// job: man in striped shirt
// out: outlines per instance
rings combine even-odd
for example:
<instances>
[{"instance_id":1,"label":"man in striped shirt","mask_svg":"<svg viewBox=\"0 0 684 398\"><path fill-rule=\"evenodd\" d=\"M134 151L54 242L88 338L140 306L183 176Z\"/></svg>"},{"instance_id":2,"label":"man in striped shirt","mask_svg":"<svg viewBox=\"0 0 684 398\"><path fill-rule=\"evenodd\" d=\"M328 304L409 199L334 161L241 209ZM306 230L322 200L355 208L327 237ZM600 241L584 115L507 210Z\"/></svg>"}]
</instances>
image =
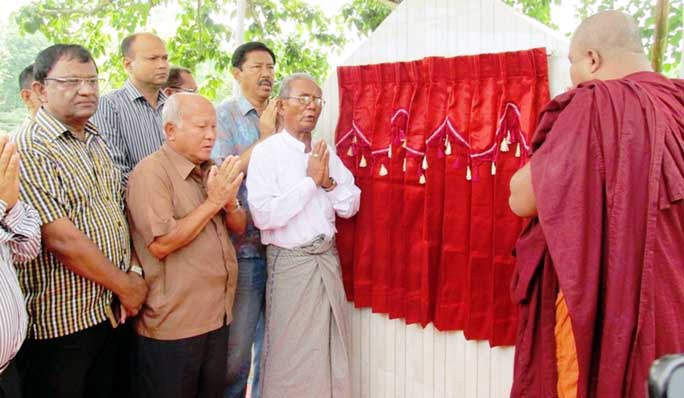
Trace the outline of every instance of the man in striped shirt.
<instances>
[{"instance_id":1,"label":"man in striped shirt","mask_svg":"<svg viewBox=\"0 0 684 398\"><path fill-rule=\"evenodd\" d=\"M18 131L26 127L32 120L41 105L40 101L36 94L33 91L31 87L33 82L33 63L23 69L19 76L19 95L22 101L25 105L29 113L21 124L11 133L14 134Z\"/></svg>"},{"instance_id":2,"label":"man in striped shirt","mask_svg":"<svg viewBox=\"0 0 684 398\"><path fill-rule=\"evenodd\" d=\"M21 159L21 198L36 207L41 220L44 249L38 257L18 269L20 283L26 297L29 319L27 340L19 353L18 364L25 397L76 398L113 396L117 346L109 319L115 322L112 312L112 297L116 294L126 314L134 317L148 293L145 281L136 273L127 271L131 264L130 234L124 213L124 200L121 173L112 160L106 145L94 125L88 122L97 108L99 80L95 63L88 50L76 45L56 44L40 52L35 61L33 89L38 93L43 105L30 125L18 133L15 140Z\"/></svg>"},{"instance_id":3,"label":"man in striped shirt","mask_svg":"<svg viewBox=\"0 0 684 398\"><path fill-rule=\"evenodd\" d=\"M168 79L166 83L164 84L163 89L164 94L168 97L176 93L182 92L187 93L197 93L198 89L197 85L192 75L192 71L186 68L178 66L174 66L170 68Z\"/></svg>"},{"instance_id":4,"label":"man in striped shirt","mask_svg":"<svg viewBox=\"0 0 684 398\"><path fill-rule=\"evenodd\" d=\"M121 46L125 69L129 77L122 88L101 96L97 111L92 120L106 140L111 150L116 163L127 176L138 162L159 149L165 140L162 125L162 109L167 98L162 89L169 75L168 56L164 42L155 35L148 33L137 33L123 39Z\"/></svg>"},{"instance_id":5,"label":"man in striped shirt","mask_svg":"<svg viewBox=\"0 0 684 398\"><path fill-rule=\"evenodd\" d=\"M23 69L19 76L20 97L22 101L26 106L29 112L31 119L36 113L41 105L39 98L31 88L33 81L33 63Z\"/></svg>"},{"instance_id":6,"label":"man in striped shirt","mask_svg":"<svg viewBox=\"0 0 684 398\"><path fill-rule=\"evenodd\" d=\"M18 201L19 187L19 156L13 143L9 142L8 136L1 136L0 141L0 397L20 397L20 385L17 371L13 359L24 341L27 327L27 316L23 297L13 263L20 267L19 263L31 260L37 256L40 250L40 219L35 209L26 203Z\"/></svg>"}]
</instances>

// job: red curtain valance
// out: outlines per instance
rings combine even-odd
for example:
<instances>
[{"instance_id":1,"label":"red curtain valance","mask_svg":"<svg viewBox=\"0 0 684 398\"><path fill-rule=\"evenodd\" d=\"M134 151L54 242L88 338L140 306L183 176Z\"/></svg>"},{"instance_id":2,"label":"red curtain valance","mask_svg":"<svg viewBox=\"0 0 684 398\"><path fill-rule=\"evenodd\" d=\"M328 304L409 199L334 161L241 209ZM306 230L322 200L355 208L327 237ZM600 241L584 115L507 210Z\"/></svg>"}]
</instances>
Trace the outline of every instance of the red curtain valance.
<instances>
[{"instance_id":1,"label":"red curtain valance","mask_svg":"<svg viewBox=\"0 0 684 398\"><path fill-rule=\"evenodd\" d=\"M336 134L337 153L354 175L362 191L361 208L355 219L338 219L338 244L347 296L358 307L371 307L373 311L424 325L432 321L439 330L463 330L467 339L490 340L491 345L510 345L514 343L517 314L509 294L510 279L514 265L512 251L523 222L508 208L509 182L512 175L528 158L530 133L534 131L538 112L549 101L546 51L542 48L523 51L447 58L431 57L419 61L343 67L338 68L340 111Z\"/></svg>"}]
</instances>

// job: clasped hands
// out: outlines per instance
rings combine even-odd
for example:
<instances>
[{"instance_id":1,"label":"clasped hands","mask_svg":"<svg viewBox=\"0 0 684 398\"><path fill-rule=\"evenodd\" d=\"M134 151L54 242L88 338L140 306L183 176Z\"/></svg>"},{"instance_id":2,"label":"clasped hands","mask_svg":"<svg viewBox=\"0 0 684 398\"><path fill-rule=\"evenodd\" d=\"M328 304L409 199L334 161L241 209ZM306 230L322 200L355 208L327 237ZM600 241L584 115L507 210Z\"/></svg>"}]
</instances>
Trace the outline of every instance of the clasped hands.
<instances>
[{"instance_id":1,"label":"clasped hands","mask_svg":"<svg viewBox=\"0 0 684 398\"><path fill-rule=\"evenodd\" d=\"M9 139L7 136L0 136L0 199L6 203L8 212L18 201L20 180L19 177L19 155L14 144Z\"/></svg>"},{"instance_id":2,"label":"clasped hands","mask_svg":"<svg viewBox=\"0 0 684 398\"><path fill-rule=\"evenodd\" d=\"M329 174L329 162L330 154L326 144L322 139L313 145L308 162L307 169L307 176L312 178L316 185L325 189L329 188L332 183Z\"/></svg>"},{"instance_id":3,"label":"clasped hands","mask_svg":"<svg viewBox=\"0 0 684 398\"><path fill-rule=\"evenodd\" d=\"M236 206L237 194L245 174L241 171L240 160L238 156L227 156L220 166L212 166L209 172L207 183L207 200L211 203L217 206L217 210L223 208L229 211L233 210Z\"/></svg>"}]
</instances>

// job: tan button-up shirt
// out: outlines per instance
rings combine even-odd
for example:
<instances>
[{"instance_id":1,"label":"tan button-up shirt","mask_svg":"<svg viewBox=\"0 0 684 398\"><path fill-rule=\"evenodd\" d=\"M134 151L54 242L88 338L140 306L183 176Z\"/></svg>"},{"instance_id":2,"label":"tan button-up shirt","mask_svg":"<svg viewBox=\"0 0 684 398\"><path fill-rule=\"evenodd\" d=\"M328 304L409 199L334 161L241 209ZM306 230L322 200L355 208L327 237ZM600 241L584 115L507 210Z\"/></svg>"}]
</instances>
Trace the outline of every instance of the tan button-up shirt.
<instances>
[{"instance_id":1,"label":"tan button-up shirt","mask_svg":"<svg viewBox=\"0 0 684 398\"><path fill-rule=\"evenodd\" d=\"M224 211L219 211L192 242L159 261L146 249L154 239L170 232L178 220L184 218L206 200L205 176L210 163L197 166L164 144L160 150L142 160L133 170L128 180L127 203L133 243L145 273L145 278L150 290L146 301L136 323L136 331L143 336L163 340L180 339L199 335L217 329L232 320L232 309L237 277L237 261L224 220Z\"/></svg>"}]
</instances>

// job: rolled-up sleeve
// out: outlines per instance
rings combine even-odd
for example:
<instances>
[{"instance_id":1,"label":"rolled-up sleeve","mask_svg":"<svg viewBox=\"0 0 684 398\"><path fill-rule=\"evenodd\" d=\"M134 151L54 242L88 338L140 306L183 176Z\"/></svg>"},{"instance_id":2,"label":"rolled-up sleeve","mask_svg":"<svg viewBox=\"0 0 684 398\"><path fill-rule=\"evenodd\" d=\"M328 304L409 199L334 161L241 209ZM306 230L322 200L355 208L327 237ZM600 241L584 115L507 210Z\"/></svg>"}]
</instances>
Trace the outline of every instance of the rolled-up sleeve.
<instances>
[{"instance_id":1,"label":"rolled-up sleeve","mask_svg":"<svg viewBox=\"0 0 684 398\"><path fill-rule=\"evenodd\" d=\"M0 232L0 242L7 243L12 254L12 259L15 264L22 263L32 260L39 254L41 245L41 233L40 228L41 222L37 211L29 204L19 201L5 214L6 204L0 200L0 212L5 213L0 224L3 228Z\"/></svg>"}]
</instances>

